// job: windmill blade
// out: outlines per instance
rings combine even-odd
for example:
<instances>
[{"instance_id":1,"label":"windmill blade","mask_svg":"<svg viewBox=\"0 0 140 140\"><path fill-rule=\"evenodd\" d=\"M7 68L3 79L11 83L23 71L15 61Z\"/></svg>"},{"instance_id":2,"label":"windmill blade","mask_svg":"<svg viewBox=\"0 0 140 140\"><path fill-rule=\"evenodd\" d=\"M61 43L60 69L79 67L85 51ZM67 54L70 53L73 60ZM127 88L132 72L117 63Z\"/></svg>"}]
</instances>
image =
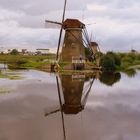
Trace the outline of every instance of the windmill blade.
<instances>
[{"instance_id":1,"label":"windmill blade","mask_svg":"<svg viewBox=\"0 0 140 140\"><path fill-rule=\"evenodd\" d=\"M45 117L52 114L56 113L60 111L60 109L57 109L49 112L45 112Z\"/></svg>"},{"instance_id":2,"label":"windmill blade","mask_svg":"<svg viewBox=\"0 0 140 140\"><path fill-rule=\"evenodd\" d=\"M60 91L59 79L57 75L56 77L57 87L59 100L60 108L61 113L62 123L63 130L64 140L66 140L66 134L65 125L64 116L62 108L62 101Z\"/></svg>"},{"instance_id":3,"label":"windmill blade","mask_svg":"<svg viewBox=\"0 0 140 140\"><path fill-rule=\"evenodd\" d=\"M59 52L61 40L63 28L62 24L61 27L59 37L57 50L56 59L57 61L58 59ZM65 0L64 5L62 19L62 23L63 23L65 18L65 14L67 2L67 0Z\"/></svg>"},{"instance_id":4,"label":"windmill blade","mask_svg":"<svg viewBox=\"0 0 140 140\"><path fill-rule=\"evenodd\" d=\"M61 109L60 110L60 105L56 105L58 106L52 106L48 108L45 109L45 113L44 116L48 116L55 113L59 112Z\"/></svg>"},{"instance_id":5,"label":"windmill blade","mask_svg":"<svg viewBox=\"0 0 140 140\"><path fill-rule=\"evenodd\" d=\"M62 23L54 21L49 20L45 20L45 28L56 28L57 29L61 27Z\"/></svg>"},{"instance_id":6,"label":"windmill blade","mask_svg":"<svg viewBox=\"0 0 140 140\"><path fill-rule=\"evenodd\" d=\"M87 26L92 25L97 23L88 23L86 24Z\"/></svg>"},{"instance_id":7,"label":"windmill blade","mask_svg":"<svg viewBox=\"0 0 140 140\"><path fill-rule=\"evenodd\" d=\"M61 40L63 28L61 27L59 35L59 37L57 49L56 58L56 62L58 60L59 52Z\"/></svg>"},{"instance_id":8,"label":"windmill blade","mask_svg":"<svg viewBox=\"0 0 140 140\"><path fill-rule=\"evenodd\" d=\"M93 32L91 32L90 39L90 44L92 42Z\"/></svg>"},{"instance_id":9,"label":"windmill blade","mask_svg":"<svg viewBox=\"0 0 140 140\"><path fill-rule=\"evenodd\" d=\"M62 25L62 23L54 21L49 20L45 20L46 23L50 23L55 24Z\"/></svg>"},{"instance_id":10,"label":"windmill blade","mask_svg":"<svg viewBox=\"0 0 140 140\"><path fill-rule=\"evenodd\" d=\"M91 90L93 84L95 79L95 75L92 80L91 82L90 80L90 85L88 89L85 94L85 95L82 100L83 101L81 101L83 106L85 106L87 101L87 99Z\"/></svg>"},{"instance_id":11,"label":"windmill blade","mask_svg":"<svg viewBox=\"0 0 140 140\"><path fill-rule=\"evenodd\" d=\"M90 41L88 33L86 28L82 31L84 32L84 36L88 44L88 47L90 45Z\"/></svg>"}]
</instances>

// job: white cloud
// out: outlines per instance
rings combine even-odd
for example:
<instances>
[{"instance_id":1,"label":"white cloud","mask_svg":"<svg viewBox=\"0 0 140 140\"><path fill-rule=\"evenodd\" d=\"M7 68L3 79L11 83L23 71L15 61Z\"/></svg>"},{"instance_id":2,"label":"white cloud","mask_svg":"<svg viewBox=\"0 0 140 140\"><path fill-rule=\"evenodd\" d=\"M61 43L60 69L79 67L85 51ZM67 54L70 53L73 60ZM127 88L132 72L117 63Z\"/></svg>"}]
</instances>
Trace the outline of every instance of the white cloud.
<instances>
[{"instance_id":1,"label":"white cloud","mask_svg":"<svg viewBox=\"0 0 140 140\"><path fill-rule=\"evenodd\" d=\"M95 3L96 4L87 4L87 9L92 11L96 10L94 11L102 11L107 9L108 8L104 5L100 5Z\"/></svg>"},{"instance_id":2,"label":"white cloud","mask_svg":"<svg viewBox=\"0 0 140 140\"><path fill-rule=\"evenodd\" d=\"M0 11L0 21L4 20L15 19L19 18L24 15L24 13L20 11L13 11L1 8Z\"/></svg>"},{"instance_id":3,"label":"white cloud","mask_svg":"<svg viewBox=\"0 0 140 140\"><path fill-rule=\"evenodd\" d=\"M130 50L131 46L139 50L140 42L139 37L140 39L140 31L138 30L140 27L140 1L136 0L95 0L93 4L92 0L80 0L76 1L68 1L66 15L67 18L77 18L88 24L89 23L97 23L87 26L89 32L93 32L93 39L99 43L102 50ZM29 0L0 0L0 45L7 46L13 46L15 45L19 47L25 46L40 47L40 46L47 47L53 47L57 46L58 36L58 30L49 29L45 29L45 19L48 19L56 21L61 21L62 14L62 10L64 1L62 0L56 3L56 0L35 0L37 1Z\"/></svg>"}]
</instances>

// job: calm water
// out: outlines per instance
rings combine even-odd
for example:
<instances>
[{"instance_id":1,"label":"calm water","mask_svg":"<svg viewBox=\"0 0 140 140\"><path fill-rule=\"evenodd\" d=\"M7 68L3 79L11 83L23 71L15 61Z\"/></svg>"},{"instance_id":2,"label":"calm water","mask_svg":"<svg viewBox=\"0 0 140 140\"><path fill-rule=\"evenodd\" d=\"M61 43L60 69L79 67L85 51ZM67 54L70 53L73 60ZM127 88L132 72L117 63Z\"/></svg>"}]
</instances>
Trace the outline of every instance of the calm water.
<instances>
[{"instance_id":1,"label":"calm water","mask_svg":"<svg viewBox=\"0 0 140 140\"><path fill-rule=\"evenodd\" d=\"M0 94L0 140L140 140L140 71L129 71L127 74L121 73L106 74L106 73L101 74L97 73L91 76L82 75L65 75L51 74L44 72L32 70L28 71L12 71L4 70L0 72Z\"/></svg>"}]
</instances>

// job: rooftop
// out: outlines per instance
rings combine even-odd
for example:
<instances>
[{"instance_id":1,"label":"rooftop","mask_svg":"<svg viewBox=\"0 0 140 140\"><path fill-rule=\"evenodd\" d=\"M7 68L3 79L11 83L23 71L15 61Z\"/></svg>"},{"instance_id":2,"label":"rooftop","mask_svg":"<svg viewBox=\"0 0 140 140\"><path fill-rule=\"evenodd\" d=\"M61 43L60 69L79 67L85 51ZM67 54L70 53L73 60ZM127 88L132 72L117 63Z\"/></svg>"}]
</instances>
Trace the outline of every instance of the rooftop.
<instances>
[{"instance_id":1,"label":"rooftop","mask_svg":"<svg viewBox=\"0 0 140 140\"><path fill-rule=\"evenodd\" d=\"M85 26L86 25L77 19L66 19L63 23L63 27L64 29L69 28L82 28L82 30Z\"/></svg>"}]
</instances>

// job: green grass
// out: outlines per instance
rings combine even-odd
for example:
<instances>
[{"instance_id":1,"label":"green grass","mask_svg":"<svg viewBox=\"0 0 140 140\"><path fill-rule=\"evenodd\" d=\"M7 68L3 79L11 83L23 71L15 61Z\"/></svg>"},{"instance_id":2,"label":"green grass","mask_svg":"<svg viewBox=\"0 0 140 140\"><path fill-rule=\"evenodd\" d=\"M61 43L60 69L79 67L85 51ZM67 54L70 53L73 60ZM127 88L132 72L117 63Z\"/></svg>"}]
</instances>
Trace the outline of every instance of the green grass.
<instances>
[{"instance_id":1,"label":"green grass","mask_svg":"<svg viewBox=\"0 0 140 140\"><path fill-rule=\"evenodd\" d=\"M0 62L6 62L10 68L16 69L19 68L38 68L38 69L45 65L46 65L50 64L51 61L55 59L55 55L53 54L49 54L51 55L0 55Z\"/></svg>"},{"instance_id":2,"label":"green grass","mask_svg":"<svg viewBox=\"0 0 140 140\"><path fill-rule=\"evenodd\" d=\"M14 62L20 59L24 59L37 61L41 61L46 59L50 59L48 60L56 58L55 57L55 55L54 54L46 55L13 55L7 54L9 55L0 55L0 61L3 61Z\"/></svg>"}]
</instances>

